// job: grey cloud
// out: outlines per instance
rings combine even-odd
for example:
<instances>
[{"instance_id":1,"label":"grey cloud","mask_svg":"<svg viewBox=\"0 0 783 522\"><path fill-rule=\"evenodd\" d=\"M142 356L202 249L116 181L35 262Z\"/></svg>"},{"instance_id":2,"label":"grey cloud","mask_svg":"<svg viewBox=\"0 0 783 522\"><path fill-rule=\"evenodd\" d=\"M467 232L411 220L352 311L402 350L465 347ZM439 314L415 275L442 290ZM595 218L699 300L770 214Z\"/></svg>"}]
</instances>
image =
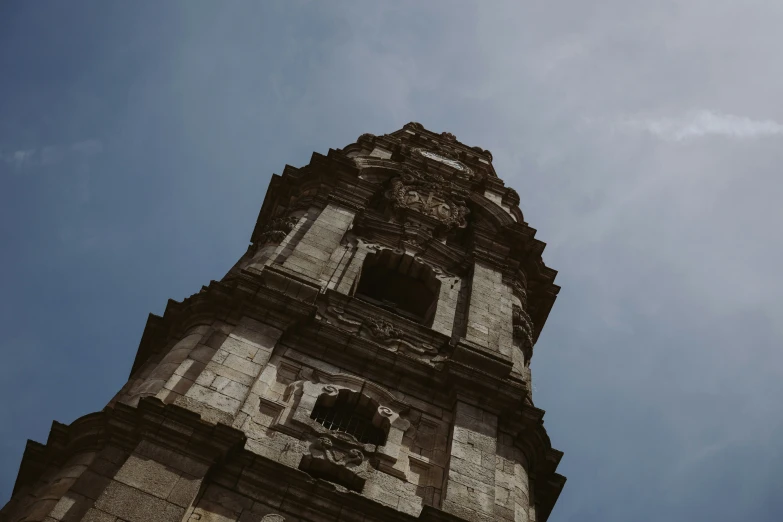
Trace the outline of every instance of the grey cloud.
<instances>
[{"instance_id":1,"label":"grey cloud","mask_svg":"<svg viewBox=\"0 0 783 522\"><path fill-rule=\"evenodd\" d=\"M156 131L155 113L168 116L156 138L170 156L161 171L172 188L157 221L138 235L149 235L178 215L182 226L165 230L183 243L151 260L150 273L166 273L168 259L208 261L203 245L216 245L210 255L226 263L233 258L226 237L236 238L235 252L243 250L248 222L256 218L264 187L259 174L307 162L310 152L341 146L365 132L386 133L413 119L433 130L454 132L461 141L491 149L499 175L520 193L524 215L548 246L544 254L563 288L537 348L533 366L537 405L547 410L546 423L554 446L565 451L561 470L570 479L550 520L590 522L775 521L783 519L783 507L775 499L783 487L780 398L783 394L782 253L779 230L783 220L780 136L783 82L780 34L783 2L709 0L644 2L631 0L594 3L580 1L463 3L443 2L283 4L292 14L252 4L243 12L207 4L187 9L187 24L165 24L172 41L144 61L152 72L138 80L112 124L122 127L123 143L146 142L137 136ZM176 98L162 98L161 85L171 86ZM232 203L206 213L216 200ZM77 149L108 155L93 145ZM135 161L128 152L116 168ZM272 18L274 23L260 31L257 24ZM197 190L219 194L196 199Z\"/></svg>"},{"instance_id":2,"label":"grey cloud","mask_svg":"<svg viewBox=\"0 0 783 522\"><path fill-rule=\"evenodd\" d=\"M680 118L627 118L619 124L628 129L646 131L654 135L667 140L681 141L706 136L721 136L744 139L783 134L783 124L770 120L753 120L749 118L703 110L692 112Z\"/></svg>"}]
</instances>

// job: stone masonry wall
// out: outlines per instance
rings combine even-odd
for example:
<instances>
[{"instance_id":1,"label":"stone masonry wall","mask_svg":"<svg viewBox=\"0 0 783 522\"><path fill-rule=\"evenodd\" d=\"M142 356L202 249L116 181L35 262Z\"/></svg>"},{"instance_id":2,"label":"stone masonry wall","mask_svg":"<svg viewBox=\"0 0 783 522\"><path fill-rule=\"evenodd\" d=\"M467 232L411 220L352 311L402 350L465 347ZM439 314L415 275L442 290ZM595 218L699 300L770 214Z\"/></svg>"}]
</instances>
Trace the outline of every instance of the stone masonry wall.
<instances>
[{"instance_id":1,"label":"stone masonry wall","mask_svg":"<svg viewBox=\"0 0 783 522\"><path fill-rule=\"evenodd\" d=\"M282 265L295 272L303 274L313 278L318 278L326 266L334 250L338 248L343 237L353 221L354 213L333 203L329 203L318 216Z\"/></svg>"},{"instance_id":2,"label":"stone masonry wall","mask_svg":"<svg viewBox=\"0 0 783 522\"><path fill-rule=\"evenodd\" d=\"M467 322L466 339L500 354L507 359L512 359L513 341L512 296L510 288L503 281L501 272L490 266L477 261L474 266Z\"/></svg>"},{"instance_id":3,"label":"stone masonry wall","mask_svg":"<svg viewBox=\"0 0 783 522\"><path fill-rule=\"evenodd\" d=\"M497 416L463 402L456 403L451 439L451 449L443 510L471 521L488 521L495 520L495 476L497 445Z\"/></svg>"}]
</instances>

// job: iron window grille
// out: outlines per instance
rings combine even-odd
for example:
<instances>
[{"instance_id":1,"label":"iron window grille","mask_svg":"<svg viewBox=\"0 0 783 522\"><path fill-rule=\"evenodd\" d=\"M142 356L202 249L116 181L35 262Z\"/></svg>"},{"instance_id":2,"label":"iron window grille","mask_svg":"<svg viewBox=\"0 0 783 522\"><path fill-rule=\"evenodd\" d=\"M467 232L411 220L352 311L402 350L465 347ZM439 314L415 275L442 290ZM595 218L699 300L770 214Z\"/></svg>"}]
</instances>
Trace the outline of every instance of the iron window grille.
<instances>
[{"instance_id":1,"label":"iron window grille","mask_svg":"<svg viewBox=\"0 0 783 522\"><path fill-rule=\"evenodd\" d=\"M373 418L374 408L369 411L366 406L372 407L371 403L362 408L358 400L349 401L345 395L341 394L333 405L325 405L319 398L310 417L328 430L352 435L362 444L384 445L387 435L384 429L373 424Z\"/></svg>"}]
</instances>

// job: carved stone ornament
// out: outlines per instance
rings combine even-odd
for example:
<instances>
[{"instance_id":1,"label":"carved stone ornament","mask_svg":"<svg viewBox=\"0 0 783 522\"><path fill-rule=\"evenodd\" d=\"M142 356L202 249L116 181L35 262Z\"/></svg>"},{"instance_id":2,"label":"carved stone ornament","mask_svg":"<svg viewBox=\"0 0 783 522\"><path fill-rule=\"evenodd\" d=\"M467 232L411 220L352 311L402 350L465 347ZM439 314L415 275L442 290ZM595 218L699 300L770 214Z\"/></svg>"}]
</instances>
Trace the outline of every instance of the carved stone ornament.
<instances>
[{"instance_id":1,"label":"carved stone ornament","mask_svg":"<svg viewBox=\"0 0 783 522\"><path fill-rule=\"evenodd\" d=\"M310 447L310 454L315 458L325 459L334 464L345 467L360 465L364 460L364 456L360 449L353 448L343 451L335 452L334 445L331 439L324 436L317 439Z\"/></svg>"},{"instance_id":2,"label":"carved stone ornament","mask_svg":"<svg viewBox=\"0 0 783 522\"><path fill-rule=\"evenodd\" d=\"M383 319L368 318L365 323L368 327L370 336L379 342L385 345L396 345L396 347L392 347L393 351L397 350L401 347L410 352L420 355L426 355L430 356L437 355L438 351L436 347L423 343L414 344L403 338L404 334L402 331L396 328L389 322Z\"/></svg>"},{"instance_id":3,"label":"carved stone ornament","mask_svg":"<svg viewBox=\"0 0 783 522\"><path fill-rule=\"evenodd\" d=\"M265 226L260 236L260 243L278 243L282 242L295 226L299 219L295 217L282 217L273 219Z\"/></svg>"},{"instance_id":4,"label":"carved stone ornament","mask_svg":"<svg viewBox=\"0 0 783 522\"><path fill-rule=\"evenodd\" d=\"M407 245L412 247L418 249L427 244L432 238L431 234L417 222L407 220L403 225L403 242Z\"/></svg>"},{"instance_id":5,"label":"carved stone ornament","mask_svg":"<svg viewBox=\"0 0 783 522\"><path fill-rule=\"evenodd\" d=\"M513 293L520 301L523 307L526 306L528 296L527 295L527 291L525 285L521 282L515 279L511 284L511 288Z\"/></svg>"},{"instance_id":6,"label":"carved stone ornament","mask_svg":"<svg viewBox=\"0 0 783 522\"><path fill-rule=\"evenodd\" d=\"M353 328L357 328L361 326L361 321L355 319L342 308L337 306L329 305L326 308L326 314L327 321L331 323L330 319L336 320L338 322Z\"/></svg>"},{"instance_id":7,"label":"carved stone ornament","mask_svg":"<svg viewBox=\"0 0 783 522\"><path fill-rule=\"evenodd\" d=\"M261 520L261 522L285 522L285 518L281 515L277 514L266 514Z\"/></svg>"},{"instance_id":8,"label":"carved stone ornament","mask_svg":"<svg viewBox=\"0 0 783 522\"><path fill-rule=\"evenodd\" d=\"M440 221L447 229L456 228L464 228L467 224L466 216L470 213L465 203L469 193L448 180L438 173L425 173L405 167L401 176L394 178L390 181L390 189L385 193L385 197L390 200L394 209L410 209Z\"/></svg>"},{"instance_id":9,"label":"carved stone ornament","mask_svg":"<svg viewBox=\"0 0 783 522\"><path fill-rule=\"evenodd\" d=\"M373 337L377 338L383 341L397 338L401 338L403 334L400 330L395 328L390 322L382 319L368 318L367 324Z\"/></svg>"},{"instance_id":10,"label":"carved stone ornament","mask_svg":"<svg viewBox=\"0 0 783 522\"><path fill-rule=\"evenodd\" d=\"M513 331L514 339L520 342L525 359L525 364L529 363L532 357L534 341L533 336L533 324L531 318L525 310L517 305L513 305L512 309L513 319Z\"/></svg>"},{"instance_id":11,"label":"carved stone ornament","mask_svg":"<svg viewBox=\"0 0 783 522\"><path fill-rule=\"evenodd\" d=\"M363 452L356 448L344 447L338 442L338 446L329 436L321 436L311 443L307 454L302 457L299 468L318 478L324 479L341 485L353 491L361 492L365 482L362 464L366 461Z\"/></svg>"},{"instance_id":12,"label":"carved stone ornament","mask_svg":"<svg viewBox=\"0 0 783 522\"><path fill-rule=\"evenodd\" d=\"M520 197L517 191L510 187L506 189L506 198L510 200L514 205L519 205L520 201Z\"/></svg>"}]
</instances>

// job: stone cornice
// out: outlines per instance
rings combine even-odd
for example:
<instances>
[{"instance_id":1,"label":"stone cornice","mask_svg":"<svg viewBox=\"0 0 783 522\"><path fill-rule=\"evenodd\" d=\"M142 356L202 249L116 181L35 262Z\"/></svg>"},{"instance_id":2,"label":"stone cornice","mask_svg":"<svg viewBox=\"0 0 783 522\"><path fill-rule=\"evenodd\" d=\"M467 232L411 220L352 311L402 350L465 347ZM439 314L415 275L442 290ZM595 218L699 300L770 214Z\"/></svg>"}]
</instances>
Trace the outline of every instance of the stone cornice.
<instances>
[{"instance_id":1,"label":"stone cornice","mask_svg":"<svg viewBox=\"0 0 783 522\"><path fill-rule=\"evenodd\" d=\"M158 398L146 397L139 401L138 408L119 403L102 411L83 416L67 426L54 421L46 444L42 444L32 441L28 441L14 488L14 495L20 490L35 483L48 465L61 465L74 455L87 451L97 451L110 444L131 453L140 440L148 440L185 454L197 461L211 465L221 460L232 450L243 446L246 438L243 432L222 424L212 424L202 421L198 414L174 405L164 405Z\"/></svg>"},{"instance_id":2,"label":"stone cornice","mask_svg":"<svg viewBox=\"0 0 783 522\"><path fill-rule=\"evenodd\" d=\"M295 322L314 313L315 303L320 287L306 280L300 274L293 274L278 266L255 272L245 270L241 273L223 281L213 281L198 293L180 302L169 300L162 317L150 314L131 370L130 377L154 354L164 349L170 339L179 339L187 329L198 324L207 324L216 318L235 325L243 315L260 318L278 328L285 329Z\"/></svg>"}]
</instances>

